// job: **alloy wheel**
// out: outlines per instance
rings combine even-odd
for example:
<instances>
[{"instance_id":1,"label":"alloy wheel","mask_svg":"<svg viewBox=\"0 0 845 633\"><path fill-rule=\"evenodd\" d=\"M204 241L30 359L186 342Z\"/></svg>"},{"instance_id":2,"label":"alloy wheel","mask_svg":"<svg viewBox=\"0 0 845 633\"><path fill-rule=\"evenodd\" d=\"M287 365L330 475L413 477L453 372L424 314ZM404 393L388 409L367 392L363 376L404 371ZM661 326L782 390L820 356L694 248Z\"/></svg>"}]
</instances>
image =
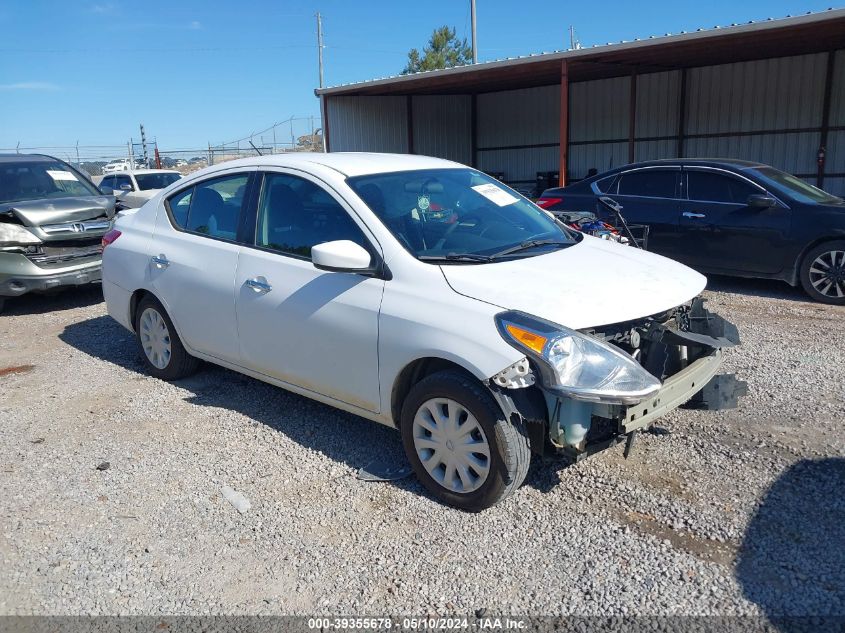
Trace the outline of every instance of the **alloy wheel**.
<instances>
[{"instance_id":1,"label":"alloy wheel","mask_svg":"<svg viewBox=\"0 0 845 633\"><path fill-rule=\"evenodd\" d=\"M835 298L845 297L845 251L832 250L820 254L812 263L809 269L809 280L815 290L826 297Z\"/></svg>"},{"instance_id":2,"label":"alloy wheel","mask_svg":"<svg viewBox=\"0 0 845 633\"><path fill-rule=\"evenodd\" d=\"M167 324L161 314L153 308L149 307L142 312L139 322L140 327L139 332L142 348L149 362L158 369L165 369L170 362L172 351L171 339Z\"/></svg>"},{"instance_id":3,"label":"alloy wheel","mask_svg":"<svg viewBox=\"0 0 845 633\"><path fill-rule=\"evenodd\" d=\"M435 481L449 491L463 494L473 492L482 486L490 473L491 449L483 429L473 414L458 402L445 398L435 398L426 401L419 407L413 421L413 437L414 447L424 468Z\"/></svg>"}]
</instances>

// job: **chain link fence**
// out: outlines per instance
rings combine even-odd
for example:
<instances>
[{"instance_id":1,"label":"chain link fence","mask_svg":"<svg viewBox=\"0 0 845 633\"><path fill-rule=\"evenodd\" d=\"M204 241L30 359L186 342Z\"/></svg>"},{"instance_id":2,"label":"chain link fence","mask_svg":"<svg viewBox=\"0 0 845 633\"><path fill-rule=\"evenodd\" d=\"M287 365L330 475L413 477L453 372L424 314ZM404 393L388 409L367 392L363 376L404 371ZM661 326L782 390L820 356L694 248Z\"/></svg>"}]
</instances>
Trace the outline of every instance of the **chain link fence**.
<instances>
[{"instance_id":1,"label":"chain link fence","mask_svg":"<svg viewBox=\"0 0 845 633\"><path fill-rule=\"evenodd\" d=\"M323 151L322 131L319 127L319 116L290 118L236 140L219 143L208 142L205 146L183 147L173 147L158 143L155 137L144 144L137 139L130 139L123 144L105 145L90 145L84 144L43 146L20 143L12 147L0 148L0 153L45 154L64 160L92 176L103 175L104 169L157 168L175 169L185 174L205 166L250 156L274 154L296 151Z\"/></svg>"}]
</instances>

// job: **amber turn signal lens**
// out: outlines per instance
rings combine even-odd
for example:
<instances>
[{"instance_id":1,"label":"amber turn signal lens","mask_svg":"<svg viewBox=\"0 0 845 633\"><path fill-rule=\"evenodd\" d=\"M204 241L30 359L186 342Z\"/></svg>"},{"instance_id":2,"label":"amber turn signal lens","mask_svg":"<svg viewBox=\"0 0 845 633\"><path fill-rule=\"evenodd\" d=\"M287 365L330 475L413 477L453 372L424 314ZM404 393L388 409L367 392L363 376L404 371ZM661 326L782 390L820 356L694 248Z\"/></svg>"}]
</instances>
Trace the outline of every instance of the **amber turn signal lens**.
<instances>
[{"instance_id":1,"label":"amber turn signal lens","mask_svg":"<svg viewBox=\"0 0 845 633\"><path fill-rule=\"evenodd\" d=\"M549 338L526 329L521 328L513 324L509 323L505 326L507 331L513 338L538 354L542 354L544 348Z\"/></svg>"}]
</instances>

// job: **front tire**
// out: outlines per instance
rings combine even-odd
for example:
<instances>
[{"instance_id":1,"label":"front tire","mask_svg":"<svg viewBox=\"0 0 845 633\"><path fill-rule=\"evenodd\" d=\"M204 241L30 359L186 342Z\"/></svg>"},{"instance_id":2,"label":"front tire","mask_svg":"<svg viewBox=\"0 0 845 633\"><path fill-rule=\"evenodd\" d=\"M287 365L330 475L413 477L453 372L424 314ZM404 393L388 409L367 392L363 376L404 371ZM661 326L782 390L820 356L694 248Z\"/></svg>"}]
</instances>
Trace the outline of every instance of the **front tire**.
<instances>
[{"instance_id":1,"label":"front tire","mask_svg":"<svg viewBox=\"0 0 845 633\"><path fill-rule=\"evenodd\" d=\"M148 294L138 304L135 315L135 327L136 337L147 372L157 378L169 381L185 378L197 371L200 361L187 353L166 311L158 300Z\"/></svg>"},{"instance_id":2,"label":"front tire","mask_svg":"<svg viewBox=\"0 0 845 633\"><path fill-rule=\"evenodd\" d=\"M459 371L447 370L427 376L413 387L403 405L400 424L405 452L419 480L431 493L444 502L463 510L477 512L490 507L510 496L524 482L530 462L530 452L526 433L522 424L508 421L485 387L473 378Z\"/></svg>"},{"instance_id":3,"label":"front tire","mask_svg":"<svg viewBox=\"0 0 845 633\"><path fill-rule=\"evenodd\" d=\"M800 279L805 292L813 299L820 302L835 305L845 305L845 240L836 240L822 243L810 250L803 259L800 272Z\"/></svg>"}]
</instances>

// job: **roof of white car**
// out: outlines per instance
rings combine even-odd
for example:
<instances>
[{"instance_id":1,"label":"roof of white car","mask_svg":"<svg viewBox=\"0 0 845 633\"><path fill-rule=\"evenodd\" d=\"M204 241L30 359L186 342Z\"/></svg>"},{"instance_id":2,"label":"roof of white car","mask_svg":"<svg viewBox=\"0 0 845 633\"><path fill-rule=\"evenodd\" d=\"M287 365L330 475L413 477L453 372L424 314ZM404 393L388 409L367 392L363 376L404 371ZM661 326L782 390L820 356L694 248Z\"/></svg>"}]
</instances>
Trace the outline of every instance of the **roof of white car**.
<instances>
[{"instance_id":1,"label":"roof of white car","mask_svg":"<svg viewBox=\"0 0 845 633\"><path fill-rule=\"evenodd\" d=\"M126 170L126 174L130 172L136 175L153 174L179 174L178 170L158 169L136 169L134 170Z\"/></svg>"},{"instance_id":2,"label":"roof of white car","mask_svg":"<svg viewBox=\"0 0 845 633\"><path fill-rule=\"evenodd\" d=\"M335 170L346 176L354 176L379 173L424 169L465 167L458 163L438 158L416 155L380 153L346 152L321 153L317 152L291 152L289 153L247 158L230 161L205 169L202 173L242 166L255 166L304 167L308 164L325 166Z\"/></svg>"}]
</instances>

